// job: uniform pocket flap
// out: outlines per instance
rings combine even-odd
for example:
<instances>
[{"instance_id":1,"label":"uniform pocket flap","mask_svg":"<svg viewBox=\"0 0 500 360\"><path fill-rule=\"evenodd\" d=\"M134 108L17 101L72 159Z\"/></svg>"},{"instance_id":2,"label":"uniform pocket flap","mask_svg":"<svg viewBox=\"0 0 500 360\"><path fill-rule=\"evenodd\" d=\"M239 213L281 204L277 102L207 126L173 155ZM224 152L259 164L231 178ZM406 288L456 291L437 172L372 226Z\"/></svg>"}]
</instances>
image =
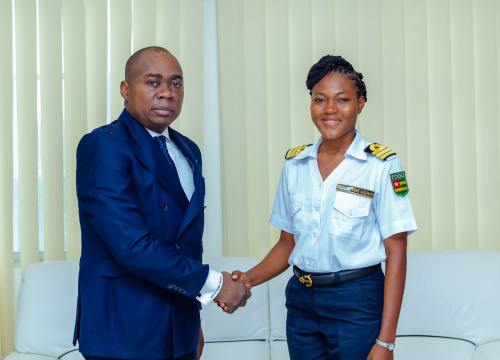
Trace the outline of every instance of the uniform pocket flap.
<instances>
[{"instance_id":1,"label":"uniform pocket flap","mask_svg":"<svg viewBox=\"0 0 500 360\"><path fill-rule=\"evenodd\" d=\"M345 216L349 218L355 218L368 216L371 203L371 199L350 193L346 193L338 191L336 197L334 205L335 209L339 211Z\"/></svg>"}]
</instances>

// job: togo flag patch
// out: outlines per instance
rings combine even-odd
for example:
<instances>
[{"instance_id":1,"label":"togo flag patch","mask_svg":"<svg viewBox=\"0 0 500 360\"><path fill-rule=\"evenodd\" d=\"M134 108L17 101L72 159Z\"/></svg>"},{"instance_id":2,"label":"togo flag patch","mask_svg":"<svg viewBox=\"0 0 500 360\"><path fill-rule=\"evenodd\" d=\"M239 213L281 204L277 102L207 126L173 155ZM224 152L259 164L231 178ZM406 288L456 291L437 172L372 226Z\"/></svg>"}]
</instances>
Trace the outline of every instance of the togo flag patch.
<instances>
[{"instance_id":1,"label":"togo flag patch","mask_svg":"<svg viewBox=\"0 0 500 360\"><path fill-rule=\"evenodd\" d=\"M390 174L391 182L396 194L401 196L405 196L409 191L409 190L404 170L403 172L399 172Z\"/></svg>"}]
</instances>

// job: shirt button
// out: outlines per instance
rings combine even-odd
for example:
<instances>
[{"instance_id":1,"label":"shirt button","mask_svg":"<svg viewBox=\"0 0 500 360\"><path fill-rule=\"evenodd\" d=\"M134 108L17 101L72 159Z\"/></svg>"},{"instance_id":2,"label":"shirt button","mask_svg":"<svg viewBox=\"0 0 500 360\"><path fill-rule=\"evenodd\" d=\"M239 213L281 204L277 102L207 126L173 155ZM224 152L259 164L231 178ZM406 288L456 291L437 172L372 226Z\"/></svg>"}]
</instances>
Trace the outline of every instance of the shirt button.
<instances>
[{"instance_id":1,"label":"shirt button","mask_svg":"<svg viewBox=\"0 0 500 360\"><path fill-rule=\"evenodd\" d=\"M313 259L308 259L308 262L311 264L314 262Z\"/></svg>"},{"instance_id":2,"label":"shirt button","mask_svg":"<svg viewBox=\"0 0 500 360\"><path fill-rule=\"evenodd\" d=\"M315 207L314 210L317 212L319 212L319 207Z\"/></svg>"},{"instance_id":3,"label":"shirt button","mask_svg":"<svg viewBox=\"0 0 500 360\"><path fill-rule=\"evenodd\" d=\"M162 204L161 206L161 210L164 212L166 212L168 210L168 206L166 204Z\"/></svg>"},{"instance_id":4,"label":"shirt button","mask_svg":"<svg viewBox=\"0 0 500 360\"><path fill-rule=\"evenodd\" d=\"M176 243L175 245L176 249L180 249L181 246L180 243Z\"/></svg>"},{"instance_id":5,"label":"shirt button","mask_svg":"<svg viewBox=\"0 0 500 360\"><path fill-rule=\"evenodd\" d=\"M316 232L312 232L314 233L312 234L314 238L317 238L318 234Z\"/></svg>"}]
</instances>

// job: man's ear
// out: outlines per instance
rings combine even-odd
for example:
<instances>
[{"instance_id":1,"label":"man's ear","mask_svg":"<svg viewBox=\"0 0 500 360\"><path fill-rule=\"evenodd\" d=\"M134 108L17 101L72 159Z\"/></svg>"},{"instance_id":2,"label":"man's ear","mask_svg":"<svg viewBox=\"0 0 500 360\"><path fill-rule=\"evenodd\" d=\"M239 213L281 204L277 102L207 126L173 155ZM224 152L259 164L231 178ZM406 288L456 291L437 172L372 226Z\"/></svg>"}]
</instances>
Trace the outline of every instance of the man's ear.
<instances>
[{"instance_id":1,"label":"man's ear","mask_svg":"<svg viewBox=\"0 0 500 360\"><path fill-rule=\"evenodd\" d=\"M123 99L124 97L125 102L129 101L128 100L129 90L129 85L126 81L122 81L120 84L120 92Z\"/></svg>"}]
</instances>

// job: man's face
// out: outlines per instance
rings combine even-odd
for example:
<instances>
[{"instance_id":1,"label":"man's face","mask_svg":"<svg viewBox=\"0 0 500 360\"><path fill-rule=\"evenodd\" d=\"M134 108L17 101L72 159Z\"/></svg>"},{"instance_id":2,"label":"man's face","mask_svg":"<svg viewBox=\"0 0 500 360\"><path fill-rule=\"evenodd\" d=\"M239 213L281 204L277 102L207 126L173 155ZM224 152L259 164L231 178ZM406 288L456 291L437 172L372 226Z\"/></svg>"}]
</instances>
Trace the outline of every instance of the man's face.
<instances>
[{"instance_id":1,"label":"man's face","mask_svg":"<svg viewBox=\"0 0 500 360\"><path fill-rule=\"evenodd\" d=\"M174 56L169 53L163 52L157 52L153 50L148 50L141 54L138 60L132 67L129 75L127 79L121 82L120 89L121 94L125 101L125 107L130 114L143 126L157 133L162 133L179 115L181 111L184 93L182 71L180 65Z\"/></svg>"}]
</instances>

